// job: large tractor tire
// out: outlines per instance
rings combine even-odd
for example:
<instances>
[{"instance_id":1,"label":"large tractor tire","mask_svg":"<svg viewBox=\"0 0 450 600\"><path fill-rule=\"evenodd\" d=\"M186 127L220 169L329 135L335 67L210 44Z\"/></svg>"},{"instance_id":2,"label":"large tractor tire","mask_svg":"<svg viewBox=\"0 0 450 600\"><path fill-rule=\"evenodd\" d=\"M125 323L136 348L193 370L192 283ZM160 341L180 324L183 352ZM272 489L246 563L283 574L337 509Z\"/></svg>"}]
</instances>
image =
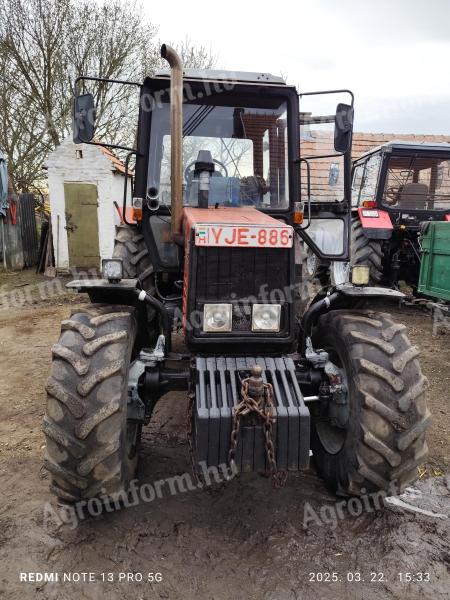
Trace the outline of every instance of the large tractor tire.
<instances>
[{"instance_id":1,"label":"large tractor tire","mask_svg":"<svg viewBox=\"0 0 450 600\"><path fill-rule=\"evenodd\" d=\"M127 386L129 366L131 362L137 327L135 309L129 307L97 305L93 304L62 322L60 339L52 348L53 359L51 373L46 387L48 395L46 413L43 424L47 445L45 464L51 476L50 490L64 501L71 502L103 495L112 496L127 489L129 482L133 479L137 464L141 425L127 420Z\"/></svg>"},{"instance_id":2,"label":"large tractor tire","mask_svg":"<svg viewBox=\"0 0 450 600\"><path fill-rule=\"evenodd\" d=\"M320 318L313 337L315 347L327 349L331 361L341 370L348 390L347 399L348 411L339 426L327 407L314 406L312 412L312 445L313 457L318 470L328 486L338 495L355 496L382 490L390 494L399 493L417 478L418 466L427 459L425 432L431 421L425 398L427 380L422 374L417 357L418 351L407 338L404 325L394 323L388 314L366 311L354 311L334 310Z\"/></svg>"},{"instance_id":3,"label":"large tractor tire","mask_svg":"<svg viewBox=\"0 0 450 600\"><path fill-rule=\"evenodd\" d=\"M124 278L136 278L140 280L143 289L147 291L152 291L154 287L153 272L153 268L148 249L145 243L143 234L134 226L124 224L116 227L116 234L113 254L113 258L121 258L123 262Z\"/></svg>"},{"instance_id":4,"label":"large tractor tire","mask_svg":"<svg viewBox=\"0 0 450 600\"><path fill-rule=\"evenodd\" d=\"M124 278L139 279L142 288L153 296L155 293L155 283L153 267L148 249L145 243L143 234L138 230L136 226L130 226L125 223L116 227L116 233L113 254L113 258L121 258L123 264ZM155 325L156 311L152 308L146 307L149 326L150 330L155 330ZM155 337L150 336L149 340L152 344L156 341Z\"/></svg>"},{"instance_id":5,"label":"large tractor tire","mask_svg":"<svg viewBox=\"0 0 450 600\"><path fill-rule=\"evenodd\" d=\"M382 263L383 255L382 247L379 241L367 238L363 232L361 222L358 217L353 217L351 225L351 243L350 250L351 260L350 262L352 266L361 264L370 266L370 278L369 283L372 285L377 285L381 282L383 273Z\"/></svg>"}]
</instances>

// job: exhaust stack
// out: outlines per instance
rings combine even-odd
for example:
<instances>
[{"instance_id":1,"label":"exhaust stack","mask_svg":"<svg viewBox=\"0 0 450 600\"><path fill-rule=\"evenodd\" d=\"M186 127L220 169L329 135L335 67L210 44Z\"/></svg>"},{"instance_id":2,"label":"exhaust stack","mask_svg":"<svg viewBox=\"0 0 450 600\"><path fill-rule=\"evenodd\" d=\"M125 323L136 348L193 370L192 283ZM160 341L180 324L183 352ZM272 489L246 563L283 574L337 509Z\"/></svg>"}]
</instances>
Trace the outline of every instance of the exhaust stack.
<instances>
[{"instance_id":1,"label":"exhaust stack","mask_svg":"<svg viewBox=\"0 0 450 600\"><path fill-rule=\"evenodd\" d=\"M183 92L183 65L181 59L175 50L164 43L161 47L161 57L169 63L171 70L170 106L171 132L171 228L172 240L181 234L181 225L183 205L183 192L182 185L183 181L182 160L182 114Z\"/></svg>"}]
</instances>

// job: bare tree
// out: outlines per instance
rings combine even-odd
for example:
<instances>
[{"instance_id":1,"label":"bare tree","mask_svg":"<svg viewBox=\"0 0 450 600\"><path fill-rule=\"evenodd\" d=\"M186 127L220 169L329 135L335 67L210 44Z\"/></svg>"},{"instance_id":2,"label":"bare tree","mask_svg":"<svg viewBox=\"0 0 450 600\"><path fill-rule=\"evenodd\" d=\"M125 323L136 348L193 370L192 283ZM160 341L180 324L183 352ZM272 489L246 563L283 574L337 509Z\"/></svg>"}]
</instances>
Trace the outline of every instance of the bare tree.
<instances>
[{"instance_id":1,"label":"bare tree","mask_svg":"<svg viewBox=\"0 0 450 600\"><path fill-rule=\"evenodd\" d=\"M46 156L70 133L73 86L76 77L82 74L93 75L106 78L142 81L144 75L150 75L161 65L156 26L148 21L139 5L115 0L98 4L89 0L4 0L0 7L0 145L8 157L10 176L17 191L25 190L42 177L41 168ZM90 87L95 97L99 118L97 134L115 143L132 142L138 103L131 98L137 91L131 87L99 83ZM204 48L196 48L186 39L179 46L187 65L195 67L210 67L214 59Z\"/></svg>"}]
</instances>

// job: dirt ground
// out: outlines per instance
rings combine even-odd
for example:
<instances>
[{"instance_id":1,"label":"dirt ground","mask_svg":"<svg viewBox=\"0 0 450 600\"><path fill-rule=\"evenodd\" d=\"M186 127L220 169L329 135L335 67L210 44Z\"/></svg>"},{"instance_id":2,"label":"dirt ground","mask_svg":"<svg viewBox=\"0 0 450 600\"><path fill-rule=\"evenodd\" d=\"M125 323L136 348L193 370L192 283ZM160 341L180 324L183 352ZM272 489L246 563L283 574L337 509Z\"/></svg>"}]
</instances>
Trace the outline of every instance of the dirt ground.
<instances>
[{"instance_id":1,"label":"dirt ground","mask_svg":"<svg viewBox=\"0 0 450 600\"><path fill-rule=\"evenodd\" d=\"M22 305L0 304L1 387L0 392L0 482L3 500L0 509L0 598L15 599L175 599L322 599L449 598L449 519L432 517L388 507L353 516L345 509L342 519L326 520L336 503L312 469L304 475L291 475L286 489L273 491L268 480L259 476L245 476L208 491L197 490L164 497L117 512L82 521L76 529L57 520L59 506L48 490L48 477L41 467L45 443L40 429L45 405L44 386L50 363L50 348L59 335L59 323L83 298L62 295L41 302L36 294ZM417 488L427 506L436 503L442 513L449 514L449 445L450 333L433 338L430 315L415 308L389 308L398 320L406 324L413 342L420 346L423 371L430 381L429 403L434 419L428 438L430 457ZM190 471L185 434L186 398L178 393L162 400L151 424L145 431L139 474L140 483L155 481ZM93 573L94 582L20 582L20 573L66 573ZM405 584L406 573L429 573ZM148 573L161 573L162 581L148 582ZM304 523L311 510L324 518ZM18 288L8 279L8 290L22 289L21 280ZM142 574L143 582L118 580L124 577L138 579Z\"/></svg>"}]
</instances>

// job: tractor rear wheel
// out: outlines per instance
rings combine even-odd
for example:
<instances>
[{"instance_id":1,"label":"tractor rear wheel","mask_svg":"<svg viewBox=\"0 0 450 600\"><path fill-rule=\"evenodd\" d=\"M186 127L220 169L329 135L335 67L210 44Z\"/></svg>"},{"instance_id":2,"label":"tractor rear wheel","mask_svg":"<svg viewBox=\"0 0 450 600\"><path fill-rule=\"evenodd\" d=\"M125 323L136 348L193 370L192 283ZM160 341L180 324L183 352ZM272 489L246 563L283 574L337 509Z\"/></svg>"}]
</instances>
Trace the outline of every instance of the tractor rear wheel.
<instances>
[{"instance_id":1,"label":"tractor rear wheel","mask_svg":"<svg viewBox=\"0 0 450 600\"><path fill-rule=\"evenodd\" d=\"M383 257L383 253L381 243L375 240L367 238L362 231L362 226L358 217L353 217L351 224L350 257L350 262L332 261L330 267L330 281L333 286L340 285L346 283L350 280L352 265L366 265L370 267L369 280L369 284L375 286L379 285L382 279L383 273L382 261Z\"/></svg>"},{"instance_id":2,"label":"tractor rear wheel","mask_svg":"<svg viewBox=\"0 0 450 600\"><path fill-rule=\"evenodd\" d=\"M315 463L326 484L337 494L347 496L358 495L382 490L397 494L417 478L417 468L427 457L425 432L431 421L425 398L427 380L422 374L417 358L418 349L411 345L405 333L405 325L395 324L387 314L368 311L353 311L335 310L321 317L313 335L314 346L327 350L330 359L342 372L347 390L346 405L334 406L334 413L329 406L312 406L312 450ZM336 408L341 411L338 425L336 419Z\"/></svg>"},{"instance_id":3,"label":"tractor rear wheel","mask_svg":"<svg viewBox=\"0 0 450 600\"><path fill-rule=\"evenodd\" d=\"M138 230L136 226L130 226L125 223L116 227L116 233L114 245L113 258L118 258L122 259L123 269L125 278L139 279L142 288L153 296L155 293L155 284L153 267L148 249L145 243L143 234ZM155 330L154 326L156 314L154 309L146 306L149 328ZM149 341L154 342L155 340L152 336Z\"/></svg>"},{"instance_id":4,"label":"tractor rear wheel","mask_svg":"<svg viewBox=\"0 0 450 600\"><path fill-rule=\"evenodd\" d=\"M143 289L152 292L154 288L153 275L153 267L150 258L149 252L145 242L143 234L134 226L124 224L116 227L116 234L113 254L113 258L121 258L123 263L124 275L125 278L136 278L140 280Z\"/></svg>"},{"instance_id":5,"label":"tractor rear wheel","mask_svg":"<svg viewBox=\"0 0 450 600\"><path fill-rule=\"evenodd\" d=\"M53 359L51 373L46 387L48 395L46 413L43 424L47 445L45 464L51 476L50 490L64 501L71 502L103 495L112 496L126 490L136 471L141 429L141 424L127 420L128 391L127 387L129 366L132 358L137 328L135 309L131 307L94 305L75 313L61 324L61 336L52 349Z\"/></svg>"},{"instance_id":6,"label":"tractor rear wheel","mask_svg":"<svg viewBox=\"0 0 450 600\"><path fill-rule=\"evenodd\" d=\"M372 285L377 285L381 282L383 273L382 263L383 253L380 241L367 238L363 233L361 221L356 217L352 219L351 228L351 244L350 248L351 256L351 265L366 265L370 267L370 278L369 283Z\"/></svg>"}]
</instances>

